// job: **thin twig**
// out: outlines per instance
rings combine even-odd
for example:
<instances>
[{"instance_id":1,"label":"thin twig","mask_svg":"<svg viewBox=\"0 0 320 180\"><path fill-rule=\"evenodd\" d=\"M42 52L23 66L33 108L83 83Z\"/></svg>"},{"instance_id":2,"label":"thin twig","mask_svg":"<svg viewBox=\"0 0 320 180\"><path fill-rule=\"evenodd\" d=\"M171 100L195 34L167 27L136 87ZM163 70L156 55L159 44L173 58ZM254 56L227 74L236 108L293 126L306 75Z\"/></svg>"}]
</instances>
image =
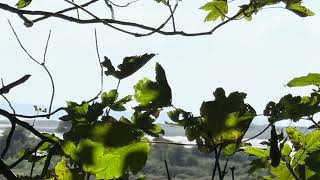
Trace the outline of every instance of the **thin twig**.
<instances>
[{"instance_id":1,"label":"thin twig","mask_svg":"<svg viewBox=\"0 0 320 180\"><path fill-rule=\"evenodd\" d=\"M227 159L225 163L224 168L222 172L222 178L223 180L226 174L227 174L227 169L226 171L227 167L228 164L229 160L230 159Z\"/></svg>"},{"instance_id":2,"label":"thin twig","mask_svg":"<svg viewBox=\"0 0 320 180\"><path fill-rule=\"evenodd\" d=\"M129 31L116 27L112 25L108 22L100 18L84 8L68 0L64 0L64 1L69 3L77 7L85 12L97 20L106 25L121 32L136 36L136 33L133 33Z\"/></svg>"},{"instance_id":3,"label":"thin twig","mask_svg":"<svg viewBox=\"0 0 320 180\"><path fill-rule=\"evenodd\" d=\"M174 12L170 4L169 5L169 1L168 0L168 5L167 5L169 9L171 16L172 23L173 31L176 32L176 27L175 23ZM178 5L178 0L177 0L175 5L174 9L176 9Z\"/></svg>"},{"instance_id":4,"label":"thin twig","mask_svg":"<svg viewBox=\"0 0 320 180\"><path fill-rule=\"evenodd\" d=\"M13 115L16 117L31 119L36 118L47 117L57 113L58 112L64 110L65 112L67 108L63 107L61 107L55 110L50 113L37 115L31 115L15 114L10 114Z\"/></svg>"},{"instance_id":5,"label":"thin twig","mask_svg":"<svg viewBox=\"0 0 320 180\"><path fill-rule=\"evenodd\" d=\"M248 9L246 8L242 9L228 20L222 22L214 27L210 30L201 32L191 33L186 32L182 31L163 31L156 28L132 22L120 21L109 19L103 19L99 18L94 15L97 18L91 19L79 19L64 15L64 14L55 13L42 11L37 11L23 10L11 7L6 4L0 3L0 9L1 9L17 14L40 15L51 17L55 17L60 19L69 21L81 24L88 24L101 23L106 25L121 32L132 35L137 37L144 36L145 36L145 34L135 33L124 30L120 28L118 28L110 24L116 24L124 26L129 26L138 28L144 30L155 31L160 34L165 35L173 35L190 36L188 37L197 36L212 35L215 31L224 25L230 22L230 21L237 20L237 17L246 10ZM75 4L74 10L78 8L84 10L84 8L83 7L69 1L71 4ZM85 11L88 13L87 9ZM89 12L92 16L93 14ZM249 4L248 8L251 5Z\"/></svg>"},{"instance_id":6,"label":"thin twig","mask_svg":"<svg viewBox=\"0 0 320 180\"><path fill-rule=\"evenodd\" d=\"M79 18L80 20L80 16L78 8L76 10L78 20ZM71 1L74 2L74 0Z\"/></svg>"},{"instance_id":7,"label":"thin twig","mask_svg":"<svg viewBox=\"0 0 320 180\"><path fill-rule=\"evenodd\" d=\"M5 177L10 180L12 179L13 180L17 179L13 172L10 170L8 166L4 163L2 159L0 159L0 166L1 172L3 175Z\"/></svg>"},{"instance_id":8,"label":"thin twig","mask_svg":"<svg viewBox=\"0 0 320 180\"><path fill-rule=\"evenodd\" d=\"M97 99L99 97L103 90L103 83L104 85L103 78L103 68L100 56L98 42L97 33L96 28L94 32L95 40L95 44L97 57L100 69L100 90L96 96L90 100L89 99L88 103L93 101Z\"/></svg>"},{"instance_id":9,"label":"thin twig","mask_svg":"<svg viewBox=\"0 0 320 180\"><path fill-rule=\"evenodd\" d=\"M53 13L55 14L62 14L69 11L76 10L78 11L78 7L72 6L74 7L63 9L65 10L61 10L59 11ZM33 23L35 23L39 21L44 20L48 18L53 17L51 14L46 14L48 15L43 15L42 17L32 20ZM100 0L93 0L91 1L90 1L79 6L83 7L86 7Z\"/></svg>"},{"instance_id":10,"label":"thin twig","mask_svg":"<svg viewBox=\"0 0 320 180\"><path fill-rule=\"evenodd\" d=\"M168 166L167 163L167 162L168 161L164 160L166 171L168 180L172 180L171 179Z\"/></svg>"},{"instance_id":11,"label":"thin twig","mask_svg":"<svg viewBox=\"0 0 320 180\"><path fill-rule=\"evenodd\" d=\"M273 124L269 124L268 126L256 135L250 138L244 140L241 142L247 142L251 140L256 138L262 134L267 130L269 129L269 127Z\"/></svg>"},{"instance_id":12,"label":"thin twig","mask_svg":"<svg viewBox=\"0 0 320 180\"><path fill-rule=\"evenodd\" d=\"M320 125L316 122L315 122L313 118L308 119L318 128L320 129Z\"/></svg>"},{"instance_id":13,"label":"thin twig","mask_svg":"<svg viewBox=\"0 0 320 180\"><path fill-rule=\"evenodd\" d=\"M293 175L296 180L300 180L300 178L298 176L294 171L294 169L293 169L288 161L286 161L286 166L292 175L292 177Z\"/></svg>"},{"instance_id":14,"label":"thin twig","mask_svg":"<svg viewBox=\"0 0 320 180\"><path fill-rule=\"evenodd\" d=\"M52 92L50 101L49 106L49 115L51 112L52 106L54 98L55 92L55 87L54 83L53 78L50 72L46 66L45 63L47 51L48 45L51 35L51 30L50 30L46 44L45 48L44 55L43 63L41 63L31 56L30 54L25 48L21 42L19 37L15 31L12 25L8 19L8 22L18 42L20 46L24 51L31 59L32 60L39 65L42 66L47 73L50 79L52 88ZM50 117L51 116L47 116L48 120Z\"/></svg>"},{"instance_id":15,"label":"thin twig","mask_svg":"<svg viewBox=\"0 0 320 180\"><path fill-rule=\"evenodd\" d=\"M57 145L56 143L49 151L47 157L45 161L45 163L42 170L41 175L41 176L43 179L48 171L49 166L54 152L56 151Z\"/></svg>"},{"instance_id":16,"label":"thin twig","mask_svg":"<svg viewBox=\"0 0 320 180\"><path fill-rule=\"evenodd\" d=\"M18 119L17 118L15 115L13 115L6 111L2 109L0 109L0 115L4 116L5 117L10 120L10 121L23 127L28 130L36 136L41 139L47 142L51 143L55 143L56 141L44 135L32 127L29 123L22 121Z\"/></svg>"},{"instance_id":17,"label":"thin twig","mask_svg":"<svg viewBox=\"0 0 320 180\"><path fill-rule=\"evenodd\" d=\"M7 97L2 94L1 95L5 100L8 104L14 115L15 113L16 115L16 112L10 101L9 101Z\"/></svg>"},{"instance_id":18,"label":"thin twig","mask_svg":"<svg viewBox=\"0 0 320 180\"><path fill-rule=\"evenodd\" d=\"M34 59L32 55L31 57L31 55L25 48L19 38L11 23L9 19L8 18L8 22L11 28L11 29L13 32L20 46L23 50L29 57L30 59L39 65L41 65L40 61L39 63L35 58Z\"/></svg>"},{"instance_id":19,"label":"thin twig","mask_svg":"<svg viewBox=\"0 0 320 180\"><path fill-rule=\"evenodd\" d=\"M10 90L15 87L21 84L22 84L28 80L31 76L32 75L26 75L17 80L7 85L6 85L1 88L0 89L0 95L9 93Z\"/></svg>"},{"instance_id":20,"label":"thin twig","mask_svg":"<svg viewBox=\"0 0 320 180\"><path fill-rule=\"evenodd\" d=\"M51 31L50 29L49 33L46 43L46 44L43 57L43 63L42 64L44 65L46 61L46 56L49 42L51 35Z\"/></svg>"},{"instance_id":21,"label":"thin twig","mask_svg":"<svg viewBox=\"0 0 320 180\"><path fill-rule=\"evenodd\" d=\"M119 79L117 85L116 89L114 90L116 90L116 94L114 95L113 99L115 99L116 95L118 92L121 80L122 79ZM106 116L108 116L110 112L112 105L113 107L114 102L113 102L106 112Z\"/></svg>"},{"instance_id":22,"label":"thin twig","mask_svg":"<svg viewBox=\"0 0 320 180\"><path fill-rule=\"evenodd\" d=\"M17 123L15 123L11 121L10 120L11 124L11 128L8 135L6 139L6 143L1 155L1 159L2 157L3 159L6 154L10 146L11 141L14 133L15 132L16 124Z\"/></svg>"},{"instance_id":23,"label":"thin twig","mask_svg":"<svg viewBox=\"0 0 320 180\"><path fill-rule=\"evenodd\" d=\"M11 169L15 167L21 162L27 158L33 153L37 151L45 142L46 141L41 141L37 144L38 145L31 150L32 151L27 151L24 155L10 165L9 168Z\"/></svg>"},{"instance_id":24,"label":"thin twig","mask_svg":"<svg viewBox=\"0 0 320 180\"><path fill-rule=\"evenodd\" d=\"M113 7L109 2L108 0L104 0L106 5L107 5L110 10L111 15L111 19L115 19L114 11Z\"/></svg>"},{"instance_id":25,"label":"thin twig","mask_svg":"<svg viewBox=\"0 0 320 180\"><path fill-rule=\"evenodd\" d=\"M32 165L30 172L30 178L32 178L33 172L35 165L36 161L34 161L33 160ZM34 153L35 157L36 155L36 150Z\"/></svg>"},{"instance_id":26,"label":"thin twig","mask_svg":"<svg viewBox=\"0 0 320 180\"><path fill-rule=\"evenodd\" d=\"M52 106L55 94L55 86L53 78L50 72L46 66L43 66L49 77L51 82L52 90L51 99L50 97L49 111L48 110L49 114L50 114L52 109ZM50 115L49 115L47 117L49 120L50 116Z\"/></svg>"},{"instance_id":27,"label":"thin twig","mask_svg":"<svg viewBox=\"0 0 320 180\"><path fill-rule=\"evenodd\" d=\"M231 167L230 169L232 174L232 180L234 180L235 179L234 174L235 167Z\"/></svg>"},{"instance_id":28,"label":"thin twig","mask_svg":"<svg viewBox=\"0 0 320 180\"><path fill-rule=\"evenodd\" d=\"M115 4L115 3L109 0L107 0L109 3L117 7L121 7L122 8L127 7L131 4L139 1L140 0L135 0L128 3L124 5Z\"/></svg>"}]
</instances>

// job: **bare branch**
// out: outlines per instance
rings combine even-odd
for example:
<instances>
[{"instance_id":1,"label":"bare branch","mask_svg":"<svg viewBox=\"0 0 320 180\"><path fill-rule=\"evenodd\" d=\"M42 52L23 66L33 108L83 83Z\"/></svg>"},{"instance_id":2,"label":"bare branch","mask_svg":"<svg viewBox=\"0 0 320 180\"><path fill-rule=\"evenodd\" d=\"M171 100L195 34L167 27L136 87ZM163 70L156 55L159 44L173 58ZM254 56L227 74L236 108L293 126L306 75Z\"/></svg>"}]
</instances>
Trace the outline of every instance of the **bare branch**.
<instances>
[{"instance_id":1,"label":"bare branch","mask_svg":"<svg viewBox=\"0 0 320 180\"><path fill-rule=\"evenodd\" d=\"M272 124L269 124L267 127L256 135L252 137L242 141L243 142L247 142L251 140L256 138L265 132Z\"/></svg>"},{"instance_id":2,"label":"bare branch","mask_svg":"<svg viewBox=\"0 0 320 180\"><path fill-rule=\"evenodd\" d=\"M39 65L41 65L40 61L39 63L35 58L33 58L30 54L25 48L21 42L11 23L8 19L8 22L17 40L20 46L23 50L30 58L32 60Z\"/></svg>"},{"instance_id":3,"label":"bare branch","mask_svg":"<svg viewBox=\"0 0 320 180\"><path fill-rule=\"evenodd\" d=\"M15 87L23 83L29 79L31 75L26 75L21 78L7 85L2 87L1 89L0 87L0 95L4 94L9 93L10 90Z\"/></svg>"},{"instance_id":4,"label":"bare branch","mask_svg":"<svg viewBox=\"0 0 320 180\"><path fill-rule=\"evenodd\" d=\"M94 32L95 38L95 45L97 57L100 68L100 90L96 96L90 100L89 99L88 103L93 101L97 99L99 97L103 90L103 68L99 52L99 48L98 43L97 33L96 28Z\"/></svg>"},{"instance_id":5,"label":"bare branch","mask_svg":"<svg viewBox=\"0 0 320 180\"><path fill-rule=\"evenodd\" d=\"M194 33L190 33L182 31L163 31L158 28L156 28L132 22L121 21L110 19L102 19L98 17L86 10L82 7L76 4L69 1L68 0L69 3L75 5L74 9L78 8L83 10L90 15L94 17L94 19L79 19L68 16L62 14L49 12L39 11L35 11L23 10L14 8L2 3L0 3L0 9L1 9L17 14L40 15L59 18L60 19L81 24L88 24L101 23L106 25L121 32L132 35L138 37L145 36L145 34L137 33L130 32L114 26L110 24L117 24L117 25L133 27L138 28L142 30L154 31L157 33L164 35L173 35L190 36L190 37L194 36L198 36L211 35L218 29L222 26L230 22L230 21L237 20L237 17L244 11L248 8L244 8L234 15L227 20L220 23L208 31L198 32Z\"/></svg>"},{"instance_id":6,"label":"bare branch","mask_svg":"<svg viewBox=\"0 0 320 180\"><path fill-rule=\"evenodd\" d=\"M16 125L15 123L11 121L11 128L9 133L6 139L6 143L1 155L1 158L5 158L4 157L8 150L11 142L11 140L15 131Z\"/></svg>"},{"instance_id":7,"label":"bare branch","mask_svg":"<svg viewBox=\"0 0 320 180\"><path fill-rule=\"evenodd\" d=\"M78 7L72 6L74 7L63 9L65 10L61 10L54 13L55 14L62 14L69 11L76 10L78 11ZM39 21L44 20L53 16L48 14L46 15L45 15L42 17L35 19L30 22L35 23ZM90 1L79 6L83 7L86 7L98 1L99 0L94 0Z\"/></svg>"},{"instance_id":8,"label":"bare branch","mask_svg":"<svg viewBox=\"0 0 320 180\"><path fill-rule=\"evenodd\" d=\"M9 166L10 170L11 169L15 167L20 163L27 158L33 153L37 151L45 142L46 141L41 141L36 145L38 146L34 147L31 151L28 151L16 161Z\"/></svg>"},{"instance_id":9,"label":"bare branch","mask_svg":"<svg viewBox=\"0 0 320 180\"><path fill-rule=\"evenodd\" d=\"M168 180L172 180L171 179L169 171L168 165L166 160L164 160L166 171Z\"/></svg>"},{"instance_id":10,"label":"bare branch","mask_svg":"<svg viewBox=\"0 0 320 180\"><path fill-rule=\"evenodd\" d=\"M139 1L140 0L135 0L128 3L124 5L115 4L115 3L110 0L107 0L109 3L117 7L121 7L122 8L127 7L131 4Z\"/></svg>"},{"instance_id":11,"label":"bare branch","mask_svg":"<svg viewBox=\"0 0 320 180\"><path fill-rule=\"evenodd\" d=\"M34 115L30 115L14 114L10 114L16 117L18 117L30 119L34 118L47 117L52 115L60 111L65 110L67 109L63 107L61 107L55 110L50 113L46 114Z\"/></svg>"},{"instance_id":12,"label":"bare branch","mask_svg":"<svg viewBox=\"0 0 320 180\"><path fill-rule=\"evenodd\" d=\"M41 64L45 64L46 60L46 56L49 42L51 35L51 31L50 29L49 33L46 43L46 44L43 57L43 63Z\"/></svg>"},{"instance_id":13,"label":"bare branch","mask_svg":"<svg viewBox=\"0 0 320 180\"><path fill-rule=\"evenodd\" d=\"M14 115L15 113L16 115L16 112L8 98L2 94L1 96L3 97L8 104Z\"/></svg>"},{"instance_id":14,"label":"bare branch","mask_svg":"<svg viewBox=\"0 0 320 180\"><path fill-rule=\"evenodd\" d=\"M17 178L16 177L14 174L3 161L4 160L0 159L0 164L1 174L3 174L6 178L11 180L12 178L13 180Z\"/></svg>"},{"instance_id":15,"label":"bare branch","mask_svg":"<svg viewBox=\"0 0 320 180\"><path fill-rule=\"evenodd\" d=\"M47 142L51 143L55 143L57 141L55 141L50 138L49 138L38 131L36 129L26 122L20 120L16 118L17 117L13 115L6 111L2 109L0 109L0 115L4 116L5 117L11 121L11 122L19 125L30 131L32 133L39 138Z\"/></svg>"},{"instance_id":16,"label":"bare branch","mask_svg":"<svg viewBox=\"0 0 320 180\"><path fill-rule=\"evenodd\" d=\"M51 113L52 107L53 102L55 93L55 87L53 78L49 70L45 65L46 59L47 50L49 42L51 35L51 31L50 29L48 37L47 39L44 53L43 58L43 63L41 63L31 56L30 54L25 48L22 44L19 37L13 27L9 20L8 21L8 22L18 42L20 46L24 51L31 59L32 60L39 65L42 66L48 75L50 79L52 91L51 97L49 105L49 114ZM47 116L48 120L50 117L51 116Z\"/></svg>"}]
</instances>

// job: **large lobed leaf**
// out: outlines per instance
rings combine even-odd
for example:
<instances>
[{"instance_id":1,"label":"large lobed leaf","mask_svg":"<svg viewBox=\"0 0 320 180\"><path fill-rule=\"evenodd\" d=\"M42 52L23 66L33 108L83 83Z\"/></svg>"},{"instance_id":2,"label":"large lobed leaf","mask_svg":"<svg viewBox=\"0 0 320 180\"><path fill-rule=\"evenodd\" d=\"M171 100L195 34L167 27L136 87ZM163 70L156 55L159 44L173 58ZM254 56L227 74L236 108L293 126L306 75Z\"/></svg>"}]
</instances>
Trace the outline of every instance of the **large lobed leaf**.
<instances>
[{"instance_id":1,"label":"large lobed leaf","mask_svg":"<svg viewBox=\"0 0 320 180\"><path fill-rule=\"evenodd\" d=\"M216 21L220 16L223 21L225 17L225 14L229 13L228 12L228 5L226 1L222 0L214 0L210 2L199 8L206 11L209 11L208 15L206 16L205 21Z\"/></svg>"},{"instance_id":2,"label":"large lobed leaf","mask_svg":"<svg viewBox=\"0 0 320 180\"><path fill-rule=\"evenodd\" d=\"M172 96L171 89L167 81L164 69L162 67L158 62L155 69L156 73L156 82L152 81L147 78L145 78L139 81L134 87L135 92L134 96L135 98L142 108L159 108L166 107L171 105Z\"/></svg>"},{"instance_id":3,"label":"large lobed leaf","mask_svg":"<svg viewBox=\"0 0 320 180\"><path fill-rule=\"evenodd\" d=\"M115 69L111 62L109 58L105 57L105 61L101 64L108 70L104 72L107 76L111 75L115 77L120 80L125 78L128 77L133 74L137 71L142 67L150 60L156 55L154 54L144 54L140 56L133 56L125 57L123 60L122 64L118 65L119 70L115 70Z\"/></svg>"}]
</instances>

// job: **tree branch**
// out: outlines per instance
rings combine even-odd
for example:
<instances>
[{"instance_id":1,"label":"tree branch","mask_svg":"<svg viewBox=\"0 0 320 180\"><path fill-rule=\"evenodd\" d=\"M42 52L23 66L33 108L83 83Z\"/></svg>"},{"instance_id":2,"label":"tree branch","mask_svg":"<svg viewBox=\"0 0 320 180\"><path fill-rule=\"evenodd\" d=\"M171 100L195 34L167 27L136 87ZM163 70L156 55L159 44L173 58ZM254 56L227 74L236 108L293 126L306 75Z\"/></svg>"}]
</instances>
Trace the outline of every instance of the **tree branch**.
<instances>
[{"instance_id":1,"label":"tree branch","mask_svg":"<svg viewBox=\"0 0 320 180\"><path fill-rule=\"evenodd\" d=\"M3 161L4 160L0 159L0 174L3 174L7 179L12 180L13 180L17 179L15 175L14 174Z\"/></svg>"},{"instance_id":2,"label":"tree branch","mask_svg":"<svg viewBox=\"0 0 320 180\"><path fill-rule=\"evenodd\" d=\"M60 13L56 13L41 11L37 11L23 10L11 7L6 4L0 3L0 9L1 9L20 15L18 14L37 15L41 15L49 17L54 17L76 23L81 24L92 24L99 23L104 24L112 28L124 33L132 35L137 37L146 36L143 34L130 32L116 27L110 24L115 24L123 26L134 27L143 30L154 31L157 33L164 35L173 35L190 36L188 37L197 36L212 35L214 32L222 26L236 19L241 13L247 9L248 8L243 8L237 13L236 14L225 21L222 22L217 25L210 30L201 32L191 33L186 32L182 31L163 31L158 28L156 28L132 22L121 21L110 19L102 19L98 17L86 10L80 5L75 4L69 1L65 1L75 6L74 9L78 8L83 10L90 15L94 17L94 19L79 19L61 14Z\"/></svg>"},{"instance_id":3,"label":"tree branch","mask_svg":"<svg viewBox=\"0 0 320 180\"><path fill-rule=\"evenodd\" d=\"M10 90L15 87L25 82L29 79L31 75L26 75L21 78L7 85L3 86L0 90L0 95L4 94L9 93Z\"/></svg>"}]
</instances>

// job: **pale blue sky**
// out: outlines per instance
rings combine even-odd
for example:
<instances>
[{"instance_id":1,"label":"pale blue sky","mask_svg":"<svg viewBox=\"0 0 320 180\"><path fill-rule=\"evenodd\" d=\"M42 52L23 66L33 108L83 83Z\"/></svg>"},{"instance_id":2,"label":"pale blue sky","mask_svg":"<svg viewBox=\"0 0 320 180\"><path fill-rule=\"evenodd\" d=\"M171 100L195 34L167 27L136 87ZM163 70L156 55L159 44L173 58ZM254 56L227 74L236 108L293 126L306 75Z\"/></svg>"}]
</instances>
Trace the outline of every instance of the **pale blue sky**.
<instances>
[{"instance_id":1,"label":"pale blue sky","mask_svg":"<svg viewBox=\"0 0 320 180\"><path fill-rule=\"evenodd\" d=\"M144 77L154 78L154 70L155 62L159 62L166 70L168 80L173 92L173 105L197 113L202 101L211 99L213 90L218 87L224 87L227 93L238 90L248 93L247 101L261 114L265 105L270 100L277 101L282 96L288 93L299 94L308 94L312 88L290 88L283 86L294 77L304 75L310 72L320 72L319 50L320 34L320 3L310 0L304 3L309 6L317 15L306 18L301 18L290 12L282 9L267 9L255 16L251 22L244 21L233 22L219 29L213 36L190 37L154 35L150 37L137 38L110 29L101 25L79 25L56 19L47 20L36 24L31 28L26 28L20 19L15 15L0 11L0 57L1 61L0 76L7 83L17 79L26 74L33 74L28 82L10 92L8 97L12 102L45 105L49 103L51 90L49 80L43 69L31 61L20 48L13 35L7 22L7 17L11 21L25 46L34 57L41 60L48 31L52 29L52 35L47 56L47 65L54 77L56 88L55 106L64 105L65 100L79 101L91 99L99 91L99 70L94 43L94 27L96 27L99 37L100 55L109 57L114 64L120 64L124 56L137 55L145 53L154 53L159 54L136 74L122 82L120 86L120 95L133 94L132 86L140 79ZM150 0L142 0L124 9L115 9L117 19L129 20L157 26L168 16L168 9ZM183 0L180 5L175 16L178 30L184 30L189 32L204 31L215 25L210 22L204 23L205 12L197 9L207 1L189 1ZM45 6L50 10L59 9L65 2L35 1L27 8L32 9ZM91 8L97 10L98 14L107 16L109 13L102 2ZM115 88L117 81L112 78L105 78L105 90Z\"/></svg>"}]
</instances>

